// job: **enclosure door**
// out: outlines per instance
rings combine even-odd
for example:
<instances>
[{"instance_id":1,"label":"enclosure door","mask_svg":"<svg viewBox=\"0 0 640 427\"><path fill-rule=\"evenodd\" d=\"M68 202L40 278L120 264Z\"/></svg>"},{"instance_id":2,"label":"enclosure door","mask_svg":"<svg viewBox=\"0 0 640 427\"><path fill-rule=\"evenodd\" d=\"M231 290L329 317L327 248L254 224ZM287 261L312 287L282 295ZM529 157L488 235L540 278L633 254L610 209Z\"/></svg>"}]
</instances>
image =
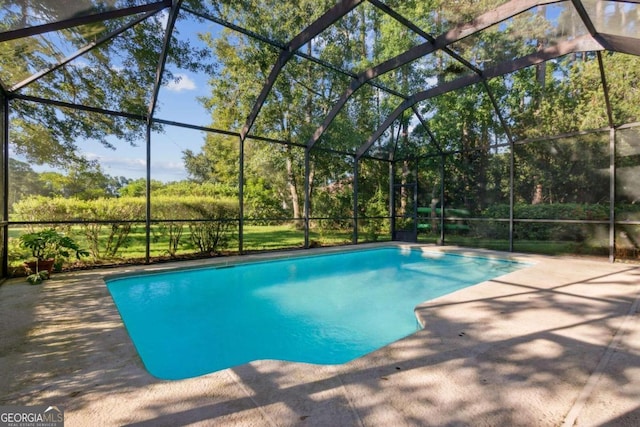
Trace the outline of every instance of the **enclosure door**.
<instances>
[{"instance_id":1,"label":"enclosure door","mask_svg":"<svg viewBox=\"0 0 640 427\"><path fill-rule=\"evenodd\" d=\"M392 195L392 211L391 216L392 222L391 226L392 232L392 240L397 241L417 242L417 183L410 183L408 184L394 184Z\"/></svg>"}]
</instances>

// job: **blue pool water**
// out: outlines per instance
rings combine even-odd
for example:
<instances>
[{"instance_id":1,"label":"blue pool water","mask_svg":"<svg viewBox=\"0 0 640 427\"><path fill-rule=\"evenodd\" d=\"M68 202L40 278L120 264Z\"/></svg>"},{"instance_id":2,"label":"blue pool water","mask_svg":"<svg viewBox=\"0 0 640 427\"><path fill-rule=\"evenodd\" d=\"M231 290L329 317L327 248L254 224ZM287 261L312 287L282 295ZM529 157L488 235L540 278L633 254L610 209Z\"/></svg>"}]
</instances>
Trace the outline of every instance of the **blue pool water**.
<instances>
[{"instance_id":1,"label":"blue pool water","mask_svg":"<svg viewBox=\"0 0 640 427\"><path fill-rule=\"evenodd\" d=\"M262 359L272 359L323 364L345 363L415 332L419 328L414 313L415 306L422 302L521 268L523 264L500 260L407 250L391 247L221 267L139 275L109 280L107 286L119 310L125 325L148 371L154 376L165 379L183 379Z\"/></svg>"}]
</instances>

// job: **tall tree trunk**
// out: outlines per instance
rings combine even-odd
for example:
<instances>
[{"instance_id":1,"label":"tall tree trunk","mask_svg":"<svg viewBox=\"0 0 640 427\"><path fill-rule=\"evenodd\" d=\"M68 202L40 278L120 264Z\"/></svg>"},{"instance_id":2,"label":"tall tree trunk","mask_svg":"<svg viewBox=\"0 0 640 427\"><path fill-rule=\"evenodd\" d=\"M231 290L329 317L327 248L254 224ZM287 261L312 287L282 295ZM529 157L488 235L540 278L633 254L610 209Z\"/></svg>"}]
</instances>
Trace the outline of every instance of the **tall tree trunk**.
<instances>
[{"instance_id":1,"label":"tall tree trunk","mask_svg":"<svg viewBox=\"0 0 640 427\"><path fill-rule=\"evenodd\" d=\"M309 185L308 193L304 196L309 198L308 204L303 205L306 207L308 205L309 212L303 212L303 215L311 217L313 211L312 200L313 202L314 174L315 169L311 160L309 163L308 179ZM312 123L314 102L312 94L308 92L305 102L305 125L311 125ZM308 67L307 72L307 81L310 82L314 81L312 73L313 67ZM310 57L312 54L312 45L313 41L310 41L307 45L307 53Z\"/></svg>"},{"instance_id":2,"label":"tall tree trunk","mask_svg":"<svg viewBox=\"0 0 640 427\"><path fill-rule=\"evenodd\" d=\"M309 168L309 190L308 194L310 199L309 208L309 217L311 217L312 216L313 208L312 202L313 198L313 194L315 186L314 187L315 167L312 163Z\"/></svg>"},{"instance_id":3,"label":"tall tree trunk","mask_svg":"<svg viewBox=\"0 0 640 427\"><path fill-rule=\"evenodd\" d=\"M476 190L477 194L476 201L474 208L478 210L484 209L486 205L487 193L487 172L489 160L490 141L489 130L487 126L483 124L482 128L479 142L481 150L478 151L474 168L476 179Z\"/></svg>"},{"instance_id":4,"label":"tall tree trunk","mask_svg":"<svg viewBox=\"0 0 640 427\"><path fill-rule=\"evenodd\" d=\"M407 212L408 199L409 195L406 186L408 182L408 178L410 173L408 160L402 160L401 179L401 206L400 208L403 215ZM401 124L402 129L401 132L401 136L404 148L408 145L408 121L403 120Z\"/></svg>"},{"instance_id":5,"label":"tall tree trunk","mask_svg":"<svg viewBox=\"0 0 640 427\"><path fill-rule=\"evenodd\" d=\"M287 176L287 187L289 191L289 195L291 200L291 204L293 211L293 218L300 218L301 216L300 201L298 195L298 191L296 178L293 169L293 160L290 146L287 146L286 166Z\"/></svg>"},{"instance_id":6,"label":"tall tree trunk","mask_svg":"<svg viewBox=\"0 0 640 427\"><path fill-rule=\"evenodd\" d=\"M539 204L543 202L543 189L541 184L536 184L534 190L534 194L532 200L532 204Z\"/></svg>"}]
</instances>

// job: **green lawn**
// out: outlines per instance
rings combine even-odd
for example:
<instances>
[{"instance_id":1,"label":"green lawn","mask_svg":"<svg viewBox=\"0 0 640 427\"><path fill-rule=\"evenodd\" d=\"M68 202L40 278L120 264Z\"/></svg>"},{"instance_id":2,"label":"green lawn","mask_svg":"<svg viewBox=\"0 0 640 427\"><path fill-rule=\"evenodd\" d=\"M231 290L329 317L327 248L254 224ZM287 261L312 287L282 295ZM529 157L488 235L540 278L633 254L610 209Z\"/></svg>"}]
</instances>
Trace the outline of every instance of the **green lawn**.
<instances>
[{"instance_id":1,"label":"green lawn","mask_svg":"<svg viewBox=\"0 0 640 427\"><path fill-rule=\"evenodd\" d=\"M304 246L304 230L299 230L294 225L284 224L273 226L245 225L244 230L243 249L248 252L292 248L300 248ZM133 227L128 235L125 243L118 250L115 257L102 257L98 260L93 256L83 259L84 263L93 264L116 263L131 260L144 260L146 236L144 225ZM319 231L311 230L309 238L311 243L328 246L350 243L352 238L352 230L327 230ZM20 268L24 262L30 258L28 251L20 247L18 239L20 235L28 231L28 227L10 227L9 234L10 267ZM151 237L150 252L150 257L169 257L169 239L168 234L155 227ZM189 228L185 224L175 256L180 257L195 255L200 251L190 240ZM81 226L74 226L64 230L68 235L76 240L82 248L88 249L90 246ZM220 252L233 253L238 252L238 235L234 233L225 247L220 248ZM100 234L101 243L100 247L103 252L111 227L105 224Z\"/></svg>"},{"instance_id":2,"label":"green lawn","mask_svg":"<svg viewBox=\"0 0 640 427\"><path fill-rule=\"evenodd\" d=\"M304 231L290 224L264 226L258 225L245 225L244 230L243 248L245 252L273 250L304 247ZM552 255L569 254L576 254L608 256L608 242L600 242L534 241L515 241L513 250L520 252ZM83 264L110 264L126 262L142 262L145 257L145 229L142 223L132 228L125 243L120 247L115 256L88 257L83 259ZM353 232L349 229L310 230L309 240L312 246L332 246L351 243ZM9 227L9 250L10 270L20 275L23 262L31 258L26 249L19 247L18 236L28 231L28 227ZM509 250L508 241L504 239L481 239L467 235L451 234L446 236L446 244L501 250ZM169 239L167 231L155 226L151 238L150 257L169 259ZM198 255L199 249L191 243L189 227L185 225L175 257L189 257ZM91 248L81 226L70 226L64 231L78 242L83 249ZM225 247L219 248L220 252L231 254L238 252L238 234L232 236ZM100 231L101 251L103 251L111 229L111 225L105 224ZM436 235L419 233L419 241L425 243L436 243ZM387 240L389 236L377 236L382 240ZM359 241L364 242L364 235L360 235Z\"/></svg>"}]
</instances>

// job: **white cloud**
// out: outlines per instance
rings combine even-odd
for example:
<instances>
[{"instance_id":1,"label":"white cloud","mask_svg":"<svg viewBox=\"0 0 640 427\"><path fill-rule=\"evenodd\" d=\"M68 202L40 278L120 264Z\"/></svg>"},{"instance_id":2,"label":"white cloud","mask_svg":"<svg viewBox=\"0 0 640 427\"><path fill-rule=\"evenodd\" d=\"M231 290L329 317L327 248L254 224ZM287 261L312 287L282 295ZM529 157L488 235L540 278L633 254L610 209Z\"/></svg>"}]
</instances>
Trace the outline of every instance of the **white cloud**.
<instances>
[{"instance_id":1,"label":"white cloud","mask_svg":"<svg viewBox=\"0 0 640 427\"><path fill-rule=\"evenodd\" d=\"M98 162L104 171L108 173L108 169L126 170L135 171L142 171L143 174L146 169L146 163L144 159L141 159L111 156L106 156L93 153L87 153L83 156L87 159Z\"/></svg>"},{"instance_id":2,"label":"white cloud","mask_svg":"<svg viewBox=\"0 0 640 427\"><path fill-rule=\"evenodd\" d=\"M167 89L174 92L179 92L191 90L195 90L196 86L195 82L189 76L185 74L175 74L175 77L179 80L177 81L173 80L167 84Z\"/></svg>"},{"instance_id":3,"label":"white cloud","mask_svg":"<svg viewBox=\"0 0 640 427\"><path fill-rule=\"evenodd\" d=\"M112 176L124 176L128 178L142 178L146 177L146 163L144 159L138 158L131 158L99 155L94 153L86 153L85 158L98 161L102 168L103 172ZM187 175L184 165L181 161L161 160L157 160L151 162L151 169L152 179L156 179L164 182L185 179Z\"/></svg>"}]
</instances>

